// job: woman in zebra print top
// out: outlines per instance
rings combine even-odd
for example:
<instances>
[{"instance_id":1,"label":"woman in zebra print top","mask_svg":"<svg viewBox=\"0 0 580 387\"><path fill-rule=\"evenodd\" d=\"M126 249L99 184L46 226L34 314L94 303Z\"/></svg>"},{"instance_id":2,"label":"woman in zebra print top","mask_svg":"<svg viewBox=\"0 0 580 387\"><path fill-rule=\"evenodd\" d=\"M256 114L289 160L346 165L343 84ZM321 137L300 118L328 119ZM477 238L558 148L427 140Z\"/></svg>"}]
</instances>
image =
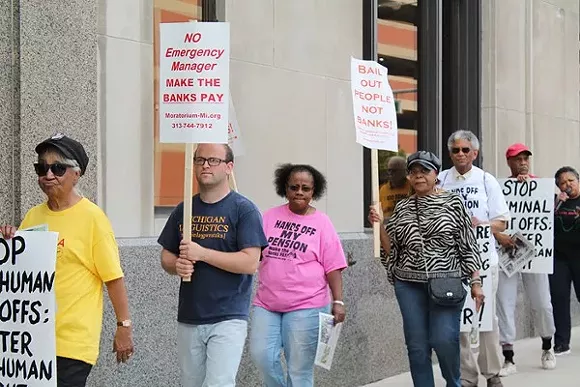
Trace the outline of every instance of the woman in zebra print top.
<instances>
[{"instance_id":1,"label":"woman in zebra print top","mask_svg":"<svg viewBox=\"0 0 580 387\"><path fill-rule=\"evenodd\" d=\"M436 190L436 182L441 163L433 153L421 151L409 156L407 163L408 178L415 194L399 202L385 229L381 229L381 261L387 270L389 281L393 284L403 319L403 327L414 386L429 387L435 386L431 358L432 349L436 351L442 374L447 383L447 387L460 387L460 347L459 342L461 305L452 307L439 306L430 299L427 287L427 270L430 277L460 277L471 280L471 295L479 306L483 300L479 271L482 263L470 218L460 197L454 193ZM381 212L371 208L369 219L373 222L382 222Z\"/></svg>"}]
</instances>

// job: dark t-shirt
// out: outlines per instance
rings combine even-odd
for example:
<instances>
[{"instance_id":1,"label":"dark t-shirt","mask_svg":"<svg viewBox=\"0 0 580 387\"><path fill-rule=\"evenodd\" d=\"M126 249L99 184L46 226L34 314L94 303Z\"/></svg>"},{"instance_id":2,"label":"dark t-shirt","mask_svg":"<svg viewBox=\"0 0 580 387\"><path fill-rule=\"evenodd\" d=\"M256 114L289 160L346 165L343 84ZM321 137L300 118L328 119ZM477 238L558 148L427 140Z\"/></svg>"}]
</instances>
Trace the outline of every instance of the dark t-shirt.
<instances>
[{"instance_id":1,"label":"dark t-shirt","mask_svg":"<svg viewBox=\"0 0 580 387\"><path fill-rule=\"evenodd\" d=\"M196 325L211 324L227 320L248 318L253 275L236 274L225 271L203 262L197 262L190 282L181 282L179 294L178 322ZM256 247L264 248L267 244L263 229L261 214L256 206L244 196L232 191L219 202L210 204L202 202L198 194L193 197L192 212L192 240L203 247L223 252L238 252L245 248ZM175 255L179 255L179 245L182 238L183 212L183 203L180 203L171 214L158 240L161 246Z\"/></svg>"},{"instance_id":2,"label":"dark t-shirt","mask_svg":"<svg viewBox=\"0 0 580 387\"><path fill-rule=\"evenodd\" d=\"M580 197L575 199L569 199L562 203L559 208L555 211L554 228L554 238L555 258L560 259L576 259L580 254Z\"/></svg>"}]
</instances>

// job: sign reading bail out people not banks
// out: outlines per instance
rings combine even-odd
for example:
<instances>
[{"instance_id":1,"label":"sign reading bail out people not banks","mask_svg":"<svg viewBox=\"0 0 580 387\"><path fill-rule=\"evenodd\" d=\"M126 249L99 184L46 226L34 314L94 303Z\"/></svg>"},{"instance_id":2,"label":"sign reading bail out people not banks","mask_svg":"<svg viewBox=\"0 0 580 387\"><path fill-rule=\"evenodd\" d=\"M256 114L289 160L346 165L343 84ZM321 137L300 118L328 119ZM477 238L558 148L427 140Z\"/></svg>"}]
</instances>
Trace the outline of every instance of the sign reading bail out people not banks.
<instances>
[{"instance_id":1,"label":"sign reading bail out people not banks","mask_svg":"<svg viewBox=\"0 0 580 387\"><path fill-rule=\"evenodd\" d=\"M388 69L375 61L368 61L351 58L351 86L353 102L354 122L356 130L356 142L371 149L371 169L372 203L378 207L379 200L378 149L398 152L397 117L394 96L388 80ZM373 225L374 243L374 256L378 258L380 251L379 227L383 226L376 223Z\"/></svg>"},{"instance_id":2,"label":"sign reading bail out people not banks","mask_svg":"<svg viewBox=\"0 0 580 387\"><path fill-rule=\"evenodd\" d=\"M55 307L54 284L58 234L53 232L20 231L10 240L0 239L0 345L2 352L0 363L0 387L14 386L57 387L56 368Z\"/></svg>"},{"instance_id":3,"label":"sign reading bail out people not banks","mask_svg":"<svg viewBox=\"0 0 580 387\"><path fill-rule=\"evenodd\" d=\"M160 141L164 143L186 143L184 182L183 240L191 240L192 191L194 144L203 143L228 144L230 135L228 112L230 108L229 85L230 33L229 22L187 22L183 23L160 23L159 94L159 115ZM183 281L188 282L192 279L188 277Z\"/></svg>"}]
</instances>

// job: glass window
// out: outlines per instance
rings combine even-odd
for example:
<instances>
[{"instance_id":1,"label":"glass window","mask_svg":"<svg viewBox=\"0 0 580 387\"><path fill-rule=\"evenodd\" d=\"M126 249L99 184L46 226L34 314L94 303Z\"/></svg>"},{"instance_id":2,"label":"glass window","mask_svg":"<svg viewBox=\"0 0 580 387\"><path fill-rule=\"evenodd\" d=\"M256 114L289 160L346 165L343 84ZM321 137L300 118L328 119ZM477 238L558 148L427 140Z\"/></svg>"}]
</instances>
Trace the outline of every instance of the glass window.
<instances>
[{"instance_id":1,"label":"glass window","mask_svg":"<svg viewBox=\"0 0 580 387\"><path fill-rule=\"evenodd\" d=\"M418 12L417 1L403 0L396 1L386 0L378 0L376 35L377 39L377 58L378 62L388 68L388 78L396 100L398 129L399 155L404 156L417 151L417 135L418 125L417 102L417 84L418 72L417 59L418 55L417 44L417 28ZM396 153L385 151L379 151L379 184L384 184L388 179L387 168L388 160Z\"/></svg>"},{"instance_id":2,"label":"glass window","mask_svg":"<svg viewBox=\"0 0 580 387\"><path fill-rule=\"evenodd\" d=\"M154 0L154 101L155 105L154 136L154 202L156 210L171 209L183 200L184 184L184 168L185 148L184 144L159 143L159 119L158 114L159 100L159 27L160 23L173 22L187 22L201 19L202 13L201 0ZM197 193L197 186L194 178L194 192Z\"/></svg>"}]
</instances>

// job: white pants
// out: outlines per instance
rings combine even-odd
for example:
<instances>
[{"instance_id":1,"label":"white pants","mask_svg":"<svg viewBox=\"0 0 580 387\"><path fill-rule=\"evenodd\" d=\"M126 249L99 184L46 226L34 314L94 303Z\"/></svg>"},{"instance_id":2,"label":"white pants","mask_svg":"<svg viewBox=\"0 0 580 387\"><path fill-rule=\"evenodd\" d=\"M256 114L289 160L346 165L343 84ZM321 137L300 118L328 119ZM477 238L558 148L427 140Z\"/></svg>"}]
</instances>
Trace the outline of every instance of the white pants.
<instances>
[{"instance_id":1,"label":"white pants","mask_svg":"<svg viewBox=\"0 0 580 387\"><path fill-rule=\"evenodd\" d=\"M496 301L497 305L497 314L499 322L500 341L502 345L509 344L513 344L516 339L516 334L515 313L517 301L518 283L518 278L521 276L524 287L525 293L529 299L531 304L535 329L537 334L543 338L551 338L555 332L548 275L527 273L515 274L510 278L500 269L499 278L499 283Z\"/></svg>"}]
</instances>

